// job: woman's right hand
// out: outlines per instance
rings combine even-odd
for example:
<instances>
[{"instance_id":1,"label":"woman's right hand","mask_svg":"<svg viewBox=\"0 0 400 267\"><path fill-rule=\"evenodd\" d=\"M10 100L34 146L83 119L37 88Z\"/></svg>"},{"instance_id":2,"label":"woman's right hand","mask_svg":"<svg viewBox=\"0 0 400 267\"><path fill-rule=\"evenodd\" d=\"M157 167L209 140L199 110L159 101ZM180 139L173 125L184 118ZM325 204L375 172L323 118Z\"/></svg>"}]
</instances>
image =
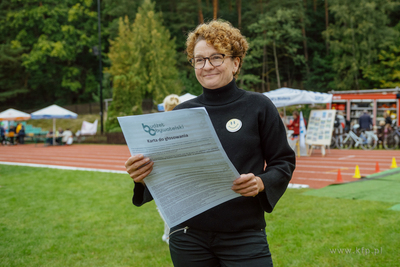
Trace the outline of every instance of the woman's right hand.
<instances>
[{"instance_id":1,"label":"woman's right hand","mask_svg":"<svg viewBox=\"0 0 400 267\"><path fill-rule=\"evenodd\" d=\"M143 180L151 173L154 163L150 158L146 157L144 157L141 153L137 155L132 156L125 162L125 166L127 171L132 179L137 183L142 183L144 186L145 184Z\"/></svg>"}]
</instances>

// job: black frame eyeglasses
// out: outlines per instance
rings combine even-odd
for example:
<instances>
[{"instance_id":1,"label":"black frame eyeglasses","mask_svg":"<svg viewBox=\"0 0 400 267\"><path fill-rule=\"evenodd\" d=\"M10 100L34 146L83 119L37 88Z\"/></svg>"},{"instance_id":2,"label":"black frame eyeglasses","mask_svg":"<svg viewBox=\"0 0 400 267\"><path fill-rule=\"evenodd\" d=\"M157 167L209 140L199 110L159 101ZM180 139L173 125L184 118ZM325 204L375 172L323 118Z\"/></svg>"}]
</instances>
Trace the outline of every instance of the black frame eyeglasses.
<instances>
[{"instance_id":1,"label":"black frame eyeglasses","mask_svg":"<svg viewBox=\"0 0 400 267\"><path fill-rule=\"evenodd\" d=\"M224 54L215 54L208 57L195 57L190 59L189 61L193 68L196 69L200 69L204 68L205 65L208 58L209 63L214 67L216 67L220 66L224 63L224 59L227 57L231 57L232 56L227 56Z\"/></svg>"}]
</instances>

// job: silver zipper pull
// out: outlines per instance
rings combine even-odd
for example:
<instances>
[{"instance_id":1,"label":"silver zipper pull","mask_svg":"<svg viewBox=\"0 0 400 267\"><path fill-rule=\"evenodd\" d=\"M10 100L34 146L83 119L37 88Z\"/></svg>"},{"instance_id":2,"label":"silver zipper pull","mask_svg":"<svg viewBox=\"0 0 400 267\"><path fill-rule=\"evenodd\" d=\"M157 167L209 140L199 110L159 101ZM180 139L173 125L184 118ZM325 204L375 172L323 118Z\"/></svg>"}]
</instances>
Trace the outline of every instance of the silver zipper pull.
<instances>
[{"instance_id":1,"label":"silver zipper pull","mask_svg":"<svg viewBox=\"0 0 400 267\"><path fill-rule=\"evenodd\" d=\"M185 234L188 228L189 230L189 228L187 225L186 227L178 229L174 231L169 233L168 237L169 237L173 234L175 233L183 230Z\"/></svg>"}]
</instances>

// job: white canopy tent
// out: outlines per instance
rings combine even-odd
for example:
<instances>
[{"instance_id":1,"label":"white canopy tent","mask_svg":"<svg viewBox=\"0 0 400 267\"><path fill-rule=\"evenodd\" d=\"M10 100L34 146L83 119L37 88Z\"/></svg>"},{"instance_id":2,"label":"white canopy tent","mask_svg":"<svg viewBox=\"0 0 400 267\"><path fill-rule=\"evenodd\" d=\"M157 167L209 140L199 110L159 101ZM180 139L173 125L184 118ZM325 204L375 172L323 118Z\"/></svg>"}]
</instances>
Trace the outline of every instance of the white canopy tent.
<instances>
[{"instance_id":1,"label":"white canopy tent","mask_svg":"<svg viewBox=\"0 0 400 267\"><path fill-rule=\"evenodd\" d=\"M266 96L272 101L277 108L280 107L303 104L331 103L333 95L332 94L316 92L296 89L288 88L281 88L272 91L263 93Z\"/></svg>"},{"instance_id":2,"label":"white canopy tent","mask_svg":"<svg viewBox=\"0 0 400 267\"><path fill-rule=\"evenodd\" d=\"M31 117L31 115L27 113L10 108L0 113L0 121L18 121L29 120Z\"/></svg>"},{"instance_id":3,"label":"white canopy tent","mask_svg":"<svg viewBox=\"0 0 400 267\"><path fill-rule=\"evenodd\" d=\"M277 108L280 107L284 107L284 114L286 118L286 111L285 107L287 106L305 104L331 103L332 101L333 95L328 93L323 93L310 91L283 87L283 88L278 89L268 92L262 93L266 96L272 101Z\"/></svg>"},{"instance_id":4,"label":"white canopy tent","mask_svg":"<svg viewBox=\"0 0 400 267\"><path fill-rule=\"evenodd\" d=\"M56 123L56 119L76 119L78 115L75 113L61 107L57 105L53 104L53 105L31 113L31 119L53 119L53 144L55 144Z\"/></svg>"},{"instance_id":5,"label":"white canopy tent","mask_svg":"<svg viewBox=\"0 0 400 267\"><path fill-rule=\"evenodd\" d=\"M192 99L198 97L189 93L187 93L179 97L181 103Z\"/></svg>"}]
</instances>

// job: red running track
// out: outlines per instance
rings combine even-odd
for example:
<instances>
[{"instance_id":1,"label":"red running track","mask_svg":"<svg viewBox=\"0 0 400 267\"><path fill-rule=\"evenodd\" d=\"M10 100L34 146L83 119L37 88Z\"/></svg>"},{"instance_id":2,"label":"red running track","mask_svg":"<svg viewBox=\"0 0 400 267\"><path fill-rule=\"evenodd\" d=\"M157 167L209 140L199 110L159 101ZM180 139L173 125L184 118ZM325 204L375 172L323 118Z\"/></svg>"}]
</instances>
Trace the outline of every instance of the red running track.
<instances>
[{"instance_id":1,"label":"red running track","mask_svg":"<svg viewBox=\"0 0 400 267\"><path fill-rule=\"evenodd\" d=\"M0 146L0 162L6 162L28 164L38 164L75 167L105 170L120 171L125 171L124 164L126 160L130 155L129 151L126 145L99 145L77 144L70 146L54 146L44 147L42 143L37 145L31 144L26 145L4 146ZM400 158L400 154L399 150L374 150L370 151L360 150L340 150L334 149L327 152L325 156L321 155L320 151L315 150L311 156L307 157L297 157L296 169L293 176L291 183L308 185L312 188L320 188L336 182L339 168L344 182L354 181L355 168L358 164L361 176L366 176L375 173L377 163L381 172L391 168L393 158Z\"/></svg>"}]
</instances>

